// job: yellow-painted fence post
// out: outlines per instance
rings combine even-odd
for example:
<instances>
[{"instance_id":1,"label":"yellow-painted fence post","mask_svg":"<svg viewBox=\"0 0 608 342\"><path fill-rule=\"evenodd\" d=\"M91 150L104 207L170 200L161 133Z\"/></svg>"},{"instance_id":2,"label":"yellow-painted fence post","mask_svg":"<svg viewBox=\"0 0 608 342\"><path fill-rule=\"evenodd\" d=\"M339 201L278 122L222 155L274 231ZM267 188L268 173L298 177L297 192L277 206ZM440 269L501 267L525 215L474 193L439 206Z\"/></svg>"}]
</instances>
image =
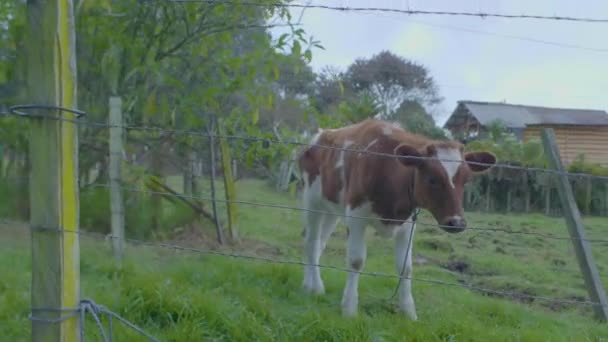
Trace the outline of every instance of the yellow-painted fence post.
<instances>
[{"instance_id":1,"label":"yellow-painted fence post","mask_svg":"<svg viewBox=\"0 0 608 342\"><path fill-rule=\"evenodd\" d=\"M34 317L42 319L57 319L67 314L54 309L77 307L80 298L79 279L79 239L76 233L79 228L77 134L77 124L68 121L37 117L29 119L31 126L29 143L31 163L30 181L32 264L31 304ZM76 66L73 4L71 0L27 1L27 38L25 42L25 55L27 78L27 100L31 103L76 108ZM34 319L32 323L32 341L79 341L79 319L77 315L57 323L42 322ZM62 117L68 120L76 118L73 113L58 111L42 110L37 114L49 117Z\"/></svg>"}]
</instances>

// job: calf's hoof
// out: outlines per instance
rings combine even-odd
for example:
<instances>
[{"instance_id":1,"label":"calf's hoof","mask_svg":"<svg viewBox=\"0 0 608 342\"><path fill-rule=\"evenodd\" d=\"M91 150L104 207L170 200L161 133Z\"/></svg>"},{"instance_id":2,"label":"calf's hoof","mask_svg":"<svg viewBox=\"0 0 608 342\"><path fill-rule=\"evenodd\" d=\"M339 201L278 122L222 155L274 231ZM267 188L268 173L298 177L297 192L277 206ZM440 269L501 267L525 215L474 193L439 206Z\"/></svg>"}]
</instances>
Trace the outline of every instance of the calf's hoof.
<instances>
[{"instance_id":1,"label":"calf's hoof","mask_svg":"<svg viewBox=\"0 0 608 342\"><path fill-rule=\"evenodd\" d=\"M358 313L358 303L355 301L343 301L341 306L342 310L342 315L345 317L356 317Z\"/></svg>"},{"instance_id":2,"label":"calf's hoof","mask_svg":"<svg viewBox=\"0 0 608 342\"><path fill-rule=\"evenodd\" d=\"M418 319L416 312L417 311L413 308L409 307L400 306L398 311L409 319L413 321L417 321Z\"/></svg>"},{"instance_id":3,"label":"calf's hoof","mask_svg":"<svg viewBox=\"0 0 608 342\"><path fill-rule=\"evenodd\" d=\"M305 282L304 281L303 287L305 292L315 295L321 295L325 294L325 289L323 283L317 284L309 284Z\"/></svg>"}]
</instances>

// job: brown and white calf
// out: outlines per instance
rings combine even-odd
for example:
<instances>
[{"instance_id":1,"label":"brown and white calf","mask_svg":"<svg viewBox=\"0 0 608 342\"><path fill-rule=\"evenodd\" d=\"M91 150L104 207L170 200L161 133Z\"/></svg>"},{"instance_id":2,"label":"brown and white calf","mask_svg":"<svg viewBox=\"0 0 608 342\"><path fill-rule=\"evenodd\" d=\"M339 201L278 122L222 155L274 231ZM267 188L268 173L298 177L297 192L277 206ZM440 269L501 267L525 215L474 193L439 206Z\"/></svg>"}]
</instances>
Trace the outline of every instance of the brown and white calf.
<instances>
[{"instance_id":1,"label":"brown and white calf","mask_svg":"<svg viewBox=\"0 0 608 342\"><path fill-rule=\"evenodd\" d=\"M473 173L481 172L493 166L497 160L493 154L486 152L464 153L462 144L452 141L434 141L422 136L406 132L395 124L373 119L369 119L356 124L337 129L320 130L312 140L311 145L300 155L298 161L304 180L303 205L305 210L305 261L309 264L305 269L303 285L309 292L321 294L325 291L318 266L320 257L339 219L343 217L348 228L347 249L347 264L351 270L362 271L366 258L365 229L369 225L374 227L379 235L395 238L395 256L397 272L405 277L398 290L399 309L413 320L417 319L415 307L411 292L412 254L410 234L414 234L415 225L410 221L416 207L427 209L434 217L442 229L451 232L462 232L466 227L462 204L464 185ZM342 297L342 310L344 315L356 315L358 306L358 286L359 272L349 272ZM346 150L363 150L374 154ZM419 158L396 158L392 156L413 157ZM471 164L466 162L482 163L487 165Z\"/></svg>"}]
</instances>

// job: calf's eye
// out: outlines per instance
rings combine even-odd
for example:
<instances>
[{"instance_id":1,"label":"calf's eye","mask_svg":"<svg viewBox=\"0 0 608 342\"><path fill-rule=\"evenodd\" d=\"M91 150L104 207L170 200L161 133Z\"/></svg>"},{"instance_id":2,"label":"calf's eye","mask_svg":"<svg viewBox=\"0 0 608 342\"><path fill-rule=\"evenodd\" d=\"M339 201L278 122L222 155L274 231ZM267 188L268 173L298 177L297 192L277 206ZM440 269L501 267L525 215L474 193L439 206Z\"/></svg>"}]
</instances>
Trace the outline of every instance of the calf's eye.
<instances>
[{"instance_id":1,"label":"calf's eye","mask_svg":"<svg viewBox=\"0 0 608 342\"><path fill-rule=\"evenodd\" d=\"M434 177L429 177L428 180L428 184L432 186L434 186L438 184L438 182L436 178Z\"/></svg>"}]
</instances>

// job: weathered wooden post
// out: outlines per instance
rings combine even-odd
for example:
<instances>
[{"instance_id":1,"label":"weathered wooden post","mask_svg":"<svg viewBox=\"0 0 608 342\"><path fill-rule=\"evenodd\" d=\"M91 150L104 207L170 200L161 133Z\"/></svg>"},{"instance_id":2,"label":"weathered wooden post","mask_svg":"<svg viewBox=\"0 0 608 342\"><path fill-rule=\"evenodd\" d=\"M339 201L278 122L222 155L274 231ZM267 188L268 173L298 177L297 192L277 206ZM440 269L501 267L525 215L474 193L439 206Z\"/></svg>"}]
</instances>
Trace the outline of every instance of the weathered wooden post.
<instances>
[{"instance_id":1,"label":"weathered wooden post","mask_svg":"<svg viewBox=\"0 0 608 342\"><path fill-rule=\"evenodd\" d=\"M29 155L31 159L30 178L30 211L32 264L31 302L33 314L37 319L56 320L67 315L59 310L77 307L80 299L79 266L79 230L77 132L77 125L72 121L76 115L63 111L42 110L30 122ZM28 101L37 104L76 108L76 66L73 4L71 0L27 1L27 35L24 41L27 76L26 83ZM52 324L32 319L32 341L78 341L80 323L77 315ZM57 120L52 118L62 117L67 120Z\"/></svg>"},{"instance_id":2,"label":"weathered wooden post","mask_svg":"<svg viewBox=\"0 0 608 342\"><path fill-rule=\"evenodd\" d=\"M222 245L225 243L223 231L218 215L216 195L215 185L216 179L216 152L215 136L216 132L215 123L215 119L213 116L210 121L210 126L208 129L209 140L210 158L209 162L210 172L210 186L212 202L212 209L218 242Z\"/></svg>"},{"instance_id":3,"label":"weathered wooden post","mask_svg":"<svg viewBox=\"0 0 608 342\"><path fill-rule=\"evenodd\" d=\"M585 177L585 213L589 215L590 213L591 215L592 195L592 180L591 176L587 176L589 177Z\"/></svg>"},{"instance_id":4,"label":"weathered wooden post","mask_svg":"<svg viewBox=\"0 0 608 342\"><path fill-rule=\"evenodd\" d=\"M545 188L545 215L548 216L551 214L551 190L552 190L550 181L548 181L548 185Z\"/></svg>"},{"instance_id":5,"label":"weathered wooden post","mask_svg":"<svg viewBox=\"0 0 608 342\"><path fill-rule=\"evenodd\" d=\"M236 190L236 186L232 171L230 147L229 147L228 142L224 133L223 122L221 121L217 123L217 129L219 133L219 137L218 138L221 156L223 175L224 179L226 202L228 232L232 243L239 243L239 238L237 226L237 222L238 214L237 216Z\"/></svg>"},{"instance_id":6,"label":"weathered wooden post","mask_svg":"<svg viewBox=\"0 0 608 342\"><path fill-rule=\"evenodd\" d=\"M595 263L592 254L591 247L586 237L579 210L576 203L574 195L567 176L564 171L554 134L553 129L549 128L543 128L542 137L545 153L552 168L559 172L556 183L559 195L562 205L562 209L569 231L579 265L581 269L590 299L600 305L594 305L594 310L598 319L605 322L608 321L608 301Z\"/></svg>"},{"instance_id":7,"label":"weathered wooden post","mask_svg":"<svg viewBox=\"0 0 608 342\"><path fill-rule=\"evenodd\" d=\"M111 210L111 226L113 254L117 260L122 260L124 251L124 243L125 239L124 226L124 206L122 190L122 172L124 132L122 110L122 102L120 97L110 97L109 102L110 113L109 118L110 132L109 151L109 167Z\"/></svg>"}]
</instances>

